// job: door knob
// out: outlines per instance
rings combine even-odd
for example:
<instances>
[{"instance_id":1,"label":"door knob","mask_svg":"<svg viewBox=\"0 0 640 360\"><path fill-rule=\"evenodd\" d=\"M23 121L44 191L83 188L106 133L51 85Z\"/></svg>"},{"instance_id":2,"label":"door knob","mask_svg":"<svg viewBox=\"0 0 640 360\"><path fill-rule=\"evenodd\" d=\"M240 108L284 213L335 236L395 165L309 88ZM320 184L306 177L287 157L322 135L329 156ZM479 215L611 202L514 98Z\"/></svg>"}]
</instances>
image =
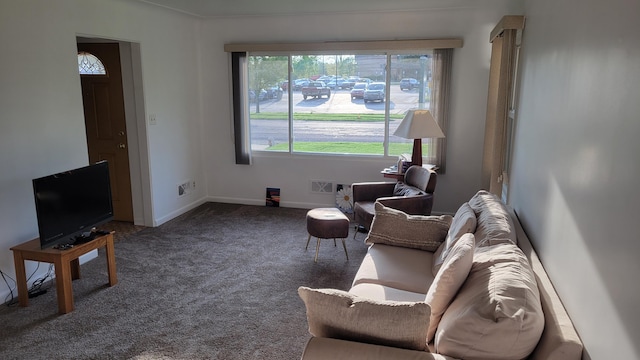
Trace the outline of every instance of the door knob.
<instances>
[{"instance_id":1,"label":"door knob","mask_svg":"<svg viewBox=\"0 0 640 360\"><path fill-rule=\"evenodd\" d=\"M121 144L118 144L118 148L121 149L125 149L126 147L127 146L123 143L119 143Z\"/></svg>"},{"instance_id":2,"label":"door knob","mask_svg":"<svg viewBox=\"0 0 640 360\"><path fill-rule=\"evenodd\" d=\"M125 134L125 132L123 131L121 131L117 134L120 136L124 136Z\"/></svg>"}]
</instances>

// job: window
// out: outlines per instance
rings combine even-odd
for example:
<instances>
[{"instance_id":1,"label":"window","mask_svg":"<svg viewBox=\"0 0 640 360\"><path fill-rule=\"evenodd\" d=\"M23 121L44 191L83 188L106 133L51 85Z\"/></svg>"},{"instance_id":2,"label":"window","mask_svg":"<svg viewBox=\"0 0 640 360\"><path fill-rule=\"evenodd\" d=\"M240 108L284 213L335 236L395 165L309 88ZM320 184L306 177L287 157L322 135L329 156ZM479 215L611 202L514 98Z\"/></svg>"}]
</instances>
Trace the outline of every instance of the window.
<instances>
[{"instance_id":1,"label":"window","mask_svg":"<svg viewBox=\"0 0 640 360\"><path fill-rule=\"evenodd\" d=\"M102 62L94 55L87 52L78 52L78 62L79 74L84 75L106 75L106 70Z\"/></svg>"},{"instance_id":2,"label":"window","mask_svg":"<svg viewBox=\"0 0 640 360\"><path fill-rule=\"evenodd\" d=\"M432 50L426 49L422 51L343 51L333 53L324 51L249 51L245 53L234 53L232 65L234 84L234 112L237 150L248 153L256 152L322 154L364 156L394 156L411 152L413 141L392 135L408 109L429 108L445 130L446 112L440 111L440 117L434 107L438 103L433 97L436 93L445 98L447 93L434 88L441 85L437 71L443 68L434 61L439 53L452 51L452 49ZM423 139L423 153L427 163L443 166L437 155L445 153L434 139ZM250 154L240 157L239 163L249 163ZM248 131L249 136L239 135L237 131Z\"/></svg>"},{"instance_id":3,"label":"window","mask_svg":"<svg viewBox=\"0 0 640 360\"><path fill-rule=\"evenodd\" d=\"M509 177L511 166L511 154L513 147L513 133L516 121L518 62L524 22L524 16L504 16L491 33L490 40L492 47L489 88L488 89L487 114L485 129L485 145L483 159L482 183L484 188L501 197L506 204L508 199Z\"/></svg>"}]
</instances>

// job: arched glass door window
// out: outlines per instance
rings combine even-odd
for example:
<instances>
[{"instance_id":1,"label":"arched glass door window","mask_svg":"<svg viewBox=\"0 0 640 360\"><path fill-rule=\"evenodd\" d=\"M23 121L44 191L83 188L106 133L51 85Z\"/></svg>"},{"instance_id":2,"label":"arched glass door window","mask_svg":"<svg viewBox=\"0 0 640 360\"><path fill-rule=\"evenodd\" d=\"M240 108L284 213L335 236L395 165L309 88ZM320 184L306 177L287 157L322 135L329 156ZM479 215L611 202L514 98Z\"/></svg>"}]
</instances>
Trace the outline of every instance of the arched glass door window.
<instances>
[{"instance_id":1,"label":"arched glass door window","mask_svg":"<svg viewBox=\"0 0 640 360\"><path fill-rule=\"evenodd\" d=\"M84 75L106 75L106 71L105 67L98 57L92 54L87 52L78 52L78 60L79 74Z\"/></svg>"}]
</instances>

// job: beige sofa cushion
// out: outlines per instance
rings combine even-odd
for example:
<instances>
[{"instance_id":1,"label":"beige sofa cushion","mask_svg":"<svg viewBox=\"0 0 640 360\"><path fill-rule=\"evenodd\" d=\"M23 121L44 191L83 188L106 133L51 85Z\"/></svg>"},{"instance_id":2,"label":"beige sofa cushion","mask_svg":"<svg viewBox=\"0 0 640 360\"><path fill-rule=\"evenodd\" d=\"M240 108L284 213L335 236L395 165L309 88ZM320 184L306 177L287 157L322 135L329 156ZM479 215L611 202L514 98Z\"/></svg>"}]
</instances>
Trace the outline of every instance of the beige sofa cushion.
<instances>
[{"instance_id":1,"label":"beige sofa cushion","mask_svg":"<svg viewBox=\"0 0 640 360\"><path fill-rule=\"evenodd\" d=\"M436 352L468 360L481 359L522 359L527 357L536 346L544 327L544 320L537 283L531 267L521 249L509 242L490 246L476 247L473 264L467 279L441 318L435 337L434 345Z\"/></svg>"},{"instance_id":2,"label":"beige sofa cushion","mask_svg":"<svg viewBox=\"0 0 640 360\"><path fill-rule=\"evenodd\" d=\"M431 314L429 327L427 337L427 342L431 342L434 336L442 315L449 305L466 279L472 266L475 246L475 239L472 233L467 233L462 236L454 245L448 254L434 280L430 287L425 300L431 307Z\"/></svg>"},{"instance_id":3,"label":"beige sofa cushion","mask_svg":"<svg viewBox=\"0 0 640 360\"><path fill-rule=\"evenodd\" d=\"M368 250L354 278L352 285L353 286L363 283L377 284L411 292L426 294L434 278L430 270L432 266L433 257L433 253L409 248L378 244L373 244Z\"/></svg>"},{"instance_id":4,"label":"beige sofa cushion","mask_svg":"<svg viewBox=\"0 0 640 360\"><path fill-rule=\"evenodd\" d=\"M459 208L455 214L445 240L436 251L434 257L432 272L434 276L438 273L438 271L449 251L460 237L466 233L473 233L476 228L477 222L475 213L468 203L464 203Z\"/></svg>"},{"instance_id":5,"label":"beige sofa cushion","mask_svg":"<svg viewBox=\"0 0 640 360\"><path fill-rule=\"evenodd\" d=\"M426 342L426 336L430 314L430 306L424 302L400 302L378 301L358 297L347 292L334 289L313 289L306 287L299 287L298 292L305 304L310 333L314 336L356 341L424 351L429 351Z\"/></svg>"},{"instance_id":6,"label":"beige sofa cushion","mask_svg":"<svg viewBox=\"0 0 640 360\"><path fill-rule=\"evenodd\" d=\"M425 301L425 294L412 292L378 284L362 283L352 287L348 292L354 295L375 300L390 301L401 301L420 302Z\"/></svg>"},{"instance_id":7,"label":"beige sofa cushion","mask_svg":"<svg viewBox=\"0 0 640 360\"><path fill-rule=\"evenodd\" d=\"M402 211L387 207L376 201L375 206L375 214L368 237L366 239L367 244L377 243L417 249L434 252L444 240L447 234L452 218L450 215L435 216L411 215L407 214Z\"/></svg>"},{"instance_id":8,"label":"beige sofa cushion","mask_svg":"<svg viewBox=\"0 0 640 360\"><path fill-rule=\"evenodd\" d=\"M477 247L494 245L500 243L509 242L517 245L517 239L513 222L508 212L506 207L497 196L486 191L481 190L469 200L469 205L477 215L477 226L475 232Z\"/></svg>"}]
</instances>

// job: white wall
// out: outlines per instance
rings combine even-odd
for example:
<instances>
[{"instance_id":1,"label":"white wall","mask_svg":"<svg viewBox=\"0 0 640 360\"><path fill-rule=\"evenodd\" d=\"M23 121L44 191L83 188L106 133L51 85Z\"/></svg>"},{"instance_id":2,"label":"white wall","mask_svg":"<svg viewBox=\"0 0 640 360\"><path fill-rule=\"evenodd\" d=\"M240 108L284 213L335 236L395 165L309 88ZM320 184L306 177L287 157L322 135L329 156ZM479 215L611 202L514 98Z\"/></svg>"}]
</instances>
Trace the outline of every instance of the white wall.
<instances>
[{"instance_id":1,"label":"white wall","mask_svg":"<svg viewBox=\"0 0 640 360\"><path fill-rule=\"evenodd\" d=\"M205 154L217 154L207 161L208 194L211 200L264 204L265 188L269 186L281 187L281 205L293 207L327 206L335 202L334 196L311 194L308 181L316 179L348 184L358 181L383 181L380 170L394 163L394 159L372 159L348 157L290 156L254 156L253 166L235 165L231 118L228 63L229 55L223 52L223 44L235 42L283 42L369 40L454 37L463 39L465 45L454 52L453 84L450 125L446 132L449 146L447 152L447 174L438 177L434 212L455 212L459 205L474 194L480 185L480 171L483 140L490 52L489 33L504 14L521 13L520 2L508 1L482 1L482 7L411 12L369 13L342 13L320 15L253 17L206 20L201 31L204 40L203 57L210 67L203 67L204 120Z\"/></svg>"},{"instance_id":2,"label":"white wall","mask_svg":"<svg viewBox=\"0 0 640 360\"><path fill-rule=\"evenodd\" d=\"M640 162L640 100L638 88L640 81L640 3L636 1L615 0L604 2L596 0L580 1L535 0L526 2L522 82L511 190L511 202L519 214L587 349L585 358L602 359L640 359L640 283L637 278L640 273L640 240L635 226L638 221Z\"/></svg>"},{"instance_id":3,"label":"white wall","mask_svg":"<svg viewBox=\"0 0 640 360\"><path fill-rule=\"evenodd\" d=\"M157 125L147 126L144 111L139 115L138 132L142 137L139 143L149 146L140 150L144 159L133 164L148 164L146 190L152 222L161 223L204 200L205 186L198 187L193 195L177 199L177 183L190 178L202 186L205 182L202 167L202 151L199 137L201 114L198 80L198 19L151 6L114 0L109 1L89 0L34 0L16 1L0 0L0 132L0 270L15 278L13 260L10 247L38 236L31 179L88 164L80 81L76 57L76 36L93 36L132 42L140 54L143 82L133 84L145 94L139 101L141 108L157 115ZM0 281L0 297L3 301L9 289ZM27 272L35 270L35 263L28 263ZM43 273L42 268L34 279Z\"/></svg>"}]
</instances>

